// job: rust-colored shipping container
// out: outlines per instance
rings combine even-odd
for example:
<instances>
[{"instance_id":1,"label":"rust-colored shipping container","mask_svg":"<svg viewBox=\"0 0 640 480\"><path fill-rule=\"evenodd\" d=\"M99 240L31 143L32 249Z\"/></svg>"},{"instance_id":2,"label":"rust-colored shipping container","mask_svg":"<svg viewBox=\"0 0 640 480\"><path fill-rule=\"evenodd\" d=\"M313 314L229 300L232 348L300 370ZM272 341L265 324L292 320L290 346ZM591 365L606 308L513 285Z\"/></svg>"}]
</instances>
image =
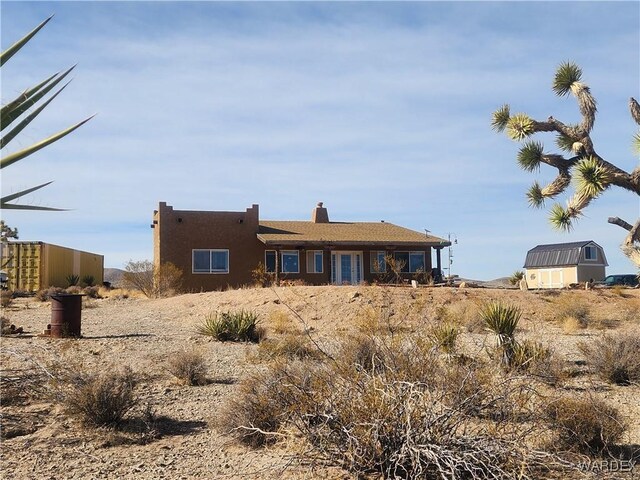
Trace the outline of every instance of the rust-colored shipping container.
<instances>
[{"instance_id":1,"label":"rust-colored shipping container","mask_svg":"<svg viewBox=\"0 0 640 480\"><path fill-rule=\"evenodd\" d=\"M68 287L67 276L72 275L77 275L81 281L87 277L91 276L96 285L102 284L104 272L104 256L41 242L8 242L1 245L2 270L7 273L8 280L7 285L10 290L37 291L51 286Z\"/></svg>"}]
</instances>

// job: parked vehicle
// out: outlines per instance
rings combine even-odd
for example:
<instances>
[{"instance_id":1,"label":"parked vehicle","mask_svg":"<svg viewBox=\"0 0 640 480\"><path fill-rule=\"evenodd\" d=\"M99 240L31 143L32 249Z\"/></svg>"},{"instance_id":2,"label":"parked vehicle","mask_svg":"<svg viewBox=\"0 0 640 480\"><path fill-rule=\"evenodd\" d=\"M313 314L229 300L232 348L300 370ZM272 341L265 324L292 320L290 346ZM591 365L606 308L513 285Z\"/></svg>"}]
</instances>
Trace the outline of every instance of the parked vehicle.
<instances>
[{"instance_id":1,"label":"parked vehicle","mask_svg":"<svg viewBox=\"0 0 640 480\"><path fill-rule=\"evenodd\" d=\"M614 275L608 275L605 279L601 284L605 286L610 286L621 285L635 287L639 285L639 280L638 275L632 274L618 274Z\"/></svg>"}]
</instances>

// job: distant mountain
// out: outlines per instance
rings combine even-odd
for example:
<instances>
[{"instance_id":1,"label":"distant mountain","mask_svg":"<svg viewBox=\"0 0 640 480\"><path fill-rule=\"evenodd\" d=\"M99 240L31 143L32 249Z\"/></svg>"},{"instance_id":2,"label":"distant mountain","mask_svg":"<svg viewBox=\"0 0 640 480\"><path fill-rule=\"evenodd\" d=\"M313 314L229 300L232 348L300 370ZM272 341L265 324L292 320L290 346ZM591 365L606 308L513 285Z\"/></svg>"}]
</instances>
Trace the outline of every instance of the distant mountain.
<instances>
[{"instance_id":1,"label":"distant mountain","mask_svg":"<svg viewBox=\"0 0 640 480\"><path fill-rule=\"evenodd\" d=\"M124 274L124 270L116 268L104 268L104 282L110 282L113 287L118 286L121 282Z\"/></svg>"}]
</instances>

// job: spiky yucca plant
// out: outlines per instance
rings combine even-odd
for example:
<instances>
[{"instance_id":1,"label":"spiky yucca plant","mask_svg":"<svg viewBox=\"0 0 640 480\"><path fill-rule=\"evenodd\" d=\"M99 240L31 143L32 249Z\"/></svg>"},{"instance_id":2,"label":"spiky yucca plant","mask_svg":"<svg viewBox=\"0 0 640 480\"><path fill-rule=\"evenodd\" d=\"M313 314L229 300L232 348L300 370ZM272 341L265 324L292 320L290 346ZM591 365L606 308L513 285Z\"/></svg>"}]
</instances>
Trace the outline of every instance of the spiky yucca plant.
<instances>
[{"instance_id":1,"label":"spiky yucca plant","mask_svg":"<svg viewBox=\"0 0 640 480\"><path fill-rule=\"evenodd\" d=\"M501 361L504 366L508 367L512 365L514 357L514 352L516 347L515 332L522 314L518 307L511 305L507 305L499 301L493 301L484 305L480 311L480 316L484 323L487 329L496 335L496 347L501 355Z\"/></svg>"},{"instance_id":2,"label":"spiky yucca plant","mask_svg":"<svg viewBox=\"0 0 640 480\"><path fill-rule=\"evenodd\" d=\"M557 176L552 182L542 188L536 181L526 194L530 206L542 207L546 199L553 198L566 191L573 182L575 193L567 203L566 208L557 203L551 207L549 219L553 227L568 232L587 206L609 188L616 186L640 195L640 165L630 173L619 168L596 153L591 137L597 111L596 102L589 88L582 80L583 71L574 62L564 62L558 66L551 88L560 98L570 94L575 97L582 119L577 125L566 124L550 117L544 121L537 121L522 112L511 116L509 104L504 104L492 114L491 127L499 132L505 132L509 138L519 141L527 140L517 154L517 162L525 171L537 171L542 163L557 169ZM623 252L640 268L640 218L632 225L616 217L610 217L608 221L629 231L622 245ZM541 132L554 132L556 136L556 146L571 156L566 157L556 154L545 153L543 143L527 139ZM629 104L632 119L640 126L640 104L632 97ZM640 132L634 135L633 144L634 150L640 155Z\"/></svg>"},{"instance_id":3,"label":"spiky yucca plant","mask_svg":"<svg viewBox=\"0 0 640 480\"><path fill-rule=\"evenodd\" d=\"M8 133L3 133L0 143L1 148L5 147L47 107L50 103L69 83L68 82L61 86L45 101L46 96L60 84L75 67L71 67L64 72L55 74L38 84L26 90L16 98L2 107L0 113L1 131L11 127ZM49 137L2 157L0 161L0 169L3 169L29 156L66 136L91 119L93 117L89 117L84 120ZM16 204L11 202L50 184L50 182L42 184L0 197L0 209L42 210L53 211L62 209L42 206ZM26 35L0 54L0 66L2 66L23 47L52 19L52 15ZM34 110L30 110L37 106Z\"/></svg>"}]
</instances>

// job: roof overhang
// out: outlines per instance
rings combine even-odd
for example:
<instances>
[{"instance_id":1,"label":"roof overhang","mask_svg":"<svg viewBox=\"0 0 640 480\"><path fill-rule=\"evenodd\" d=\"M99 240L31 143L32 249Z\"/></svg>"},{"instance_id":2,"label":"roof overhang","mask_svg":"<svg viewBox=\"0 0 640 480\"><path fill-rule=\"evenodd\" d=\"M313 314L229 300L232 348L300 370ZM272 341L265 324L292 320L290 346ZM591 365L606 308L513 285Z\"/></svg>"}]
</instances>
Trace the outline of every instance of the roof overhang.
<instances>
[{"instance_id":1,"label":"roof overhang","mask_svg":"<svg viewBox=\"0 0 640 480\"><path fill-rule=\"evenodd\" d=\"M318 247L320 246L329 248L343 246L349 246L378 247L388 249L399 247L407 247L411 246L418 247L431 247L435 248L442 247L448 247L452 243L447 241L442 242L438 241L434 242L389 241L373 241L351 240L338 240L326 241L321 239L317 240L302 239L298 240L290 239L280 239L266 238L259 234L257 236L259 241L268 246L289 246L304 247L309 246Z\"/></svg>"}]
</instances>

